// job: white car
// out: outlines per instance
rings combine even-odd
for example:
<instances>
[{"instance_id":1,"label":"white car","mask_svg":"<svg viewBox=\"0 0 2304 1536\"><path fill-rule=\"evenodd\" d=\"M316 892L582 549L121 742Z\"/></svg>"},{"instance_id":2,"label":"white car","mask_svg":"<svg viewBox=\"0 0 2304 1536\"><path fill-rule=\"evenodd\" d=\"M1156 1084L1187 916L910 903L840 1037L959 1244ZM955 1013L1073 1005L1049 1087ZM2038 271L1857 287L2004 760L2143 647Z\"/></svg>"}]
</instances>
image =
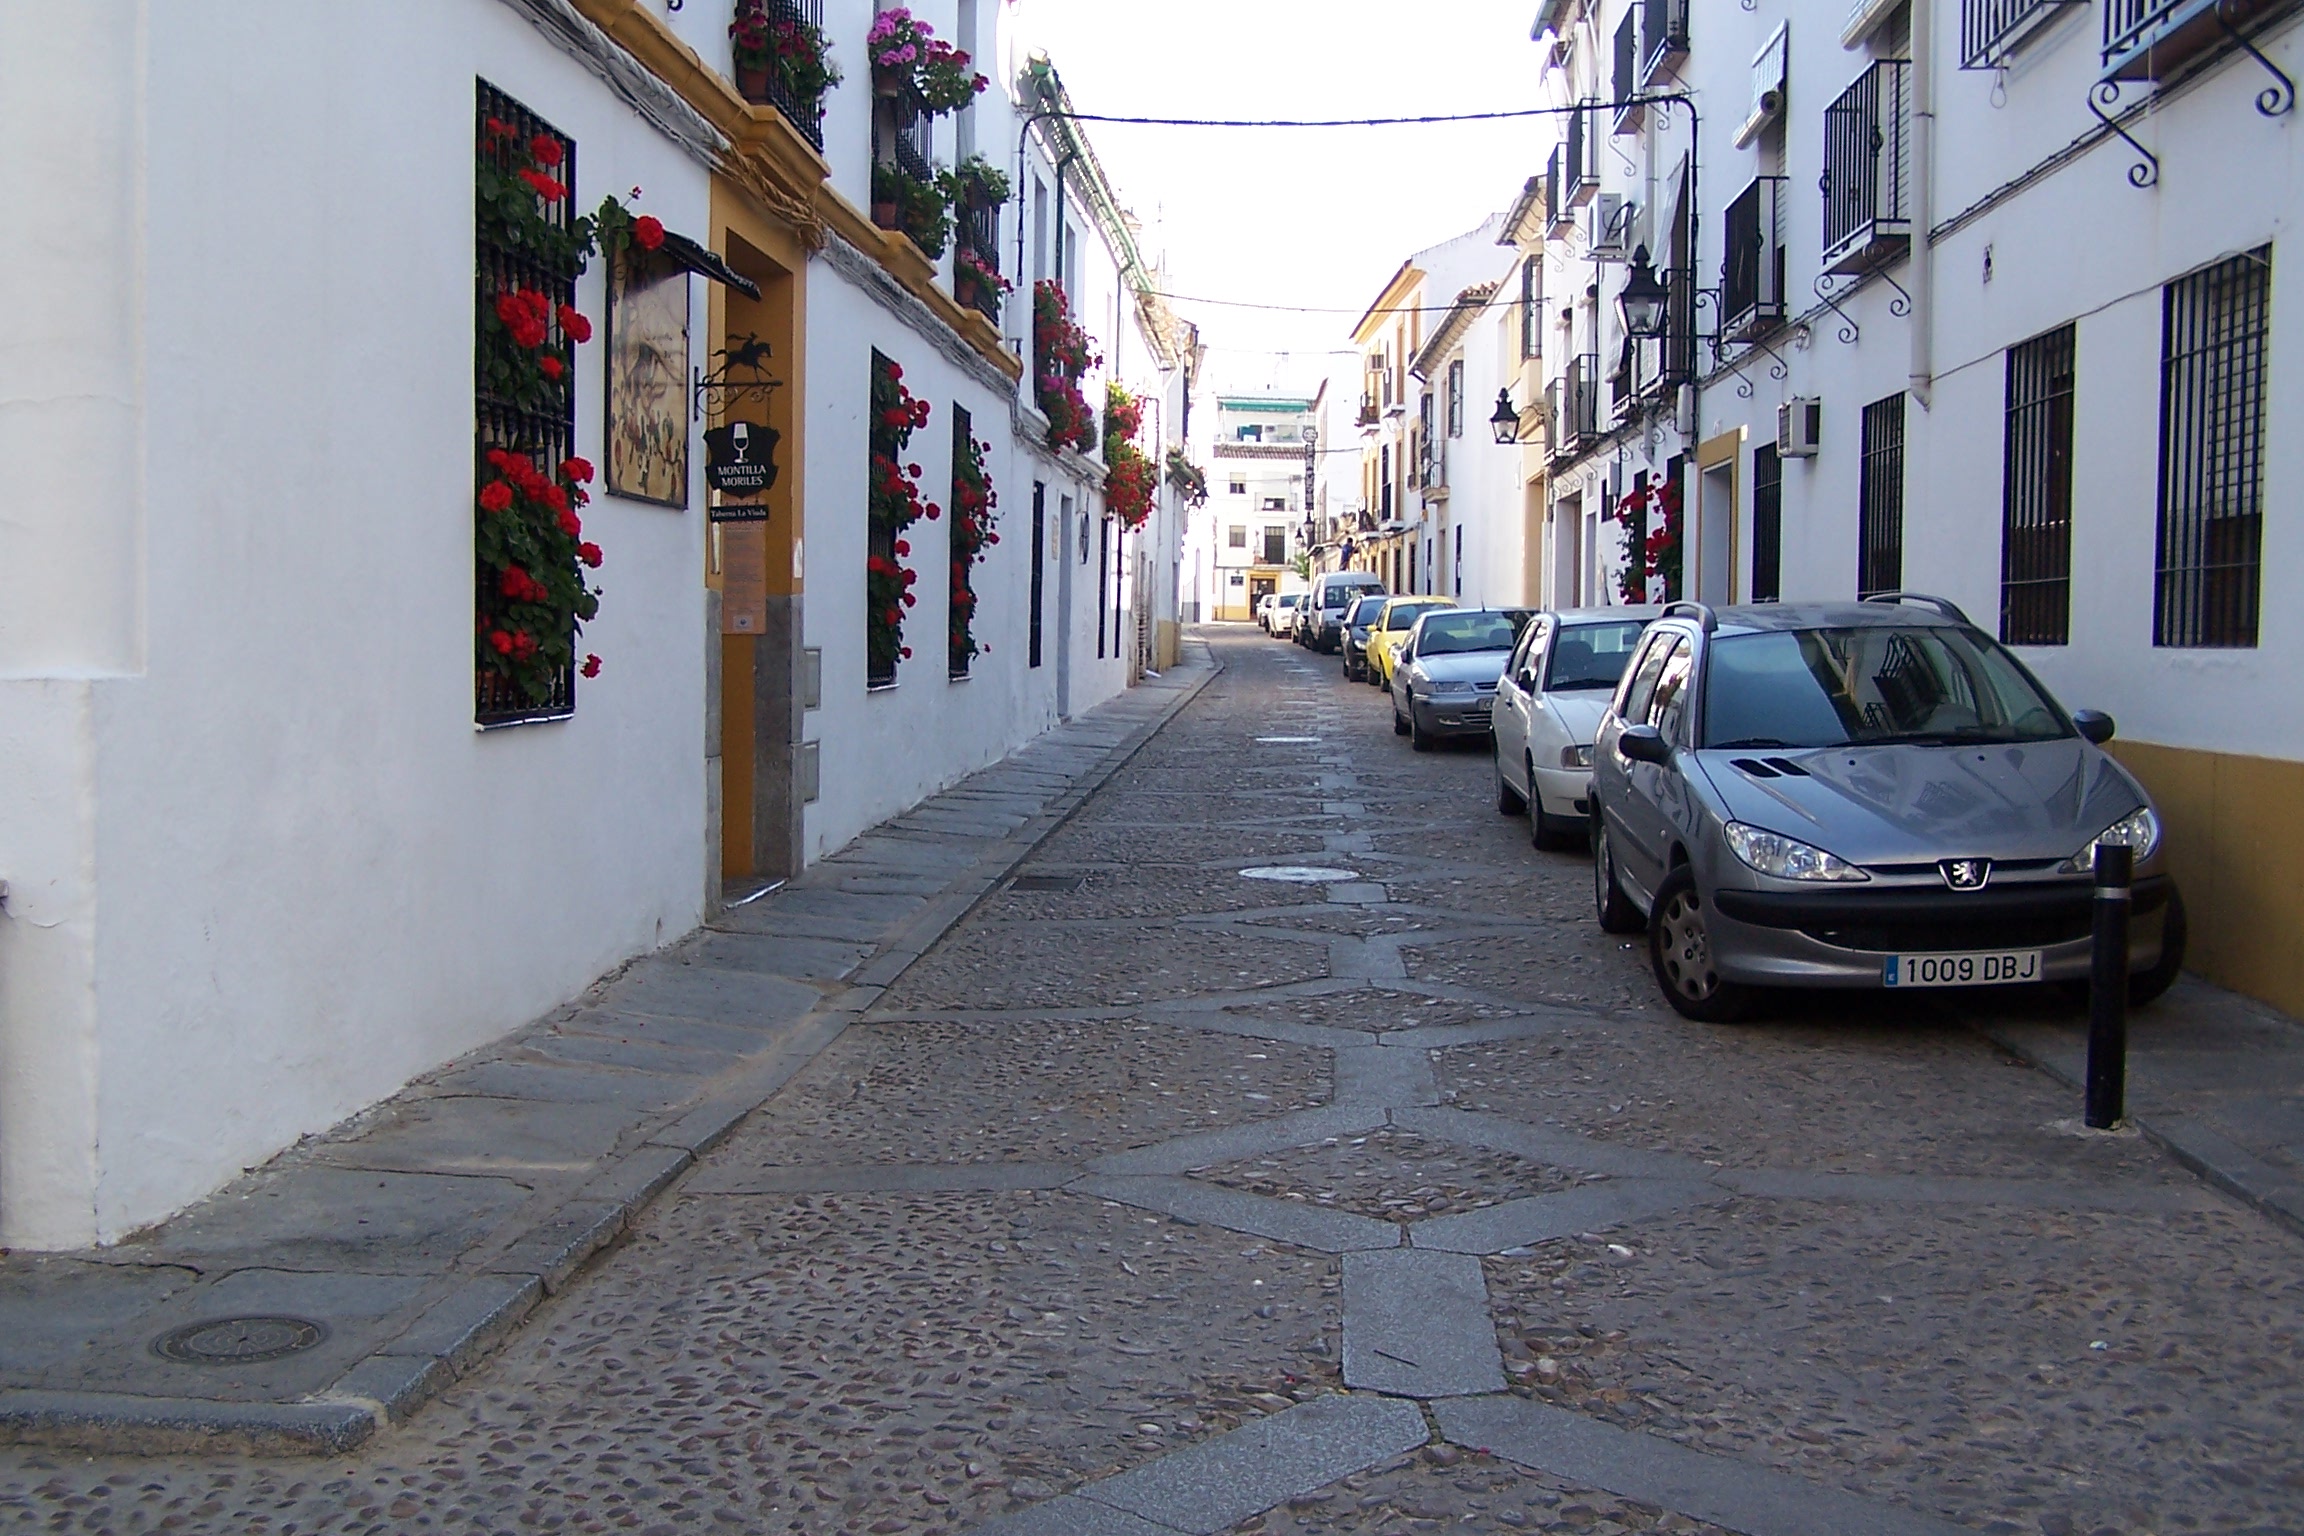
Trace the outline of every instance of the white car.
<instances>
[{"instance_id":1,"label":"white car","mask_svg":"<svg viewBox=\"0 0 2304 1536\"><path fill-rule=\"evenodd\" d=\"M1499 812L1511 815L1527 810L1533 845L1546 851L1570 846L1585 837L1590 809L1591 749L1603 713L1648 623L1662 614L1661 605L1539 611L1526 627L1505 668L1493 705L1492 726Z\"/></svg>"}]
</instances>

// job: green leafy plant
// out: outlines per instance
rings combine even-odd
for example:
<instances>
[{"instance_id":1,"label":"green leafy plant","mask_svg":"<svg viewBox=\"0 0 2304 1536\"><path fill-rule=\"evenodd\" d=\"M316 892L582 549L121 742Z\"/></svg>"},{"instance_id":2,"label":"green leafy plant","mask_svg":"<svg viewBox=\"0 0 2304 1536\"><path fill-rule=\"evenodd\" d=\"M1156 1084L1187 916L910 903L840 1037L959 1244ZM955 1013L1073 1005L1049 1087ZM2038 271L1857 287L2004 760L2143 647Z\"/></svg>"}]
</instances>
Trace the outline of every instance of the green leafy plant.
<instances>
[{"instance_id":1,"label":"green leafy plant","mask_svg":"<svg viewBox=\"0 0 2304 1536\"><path fill-rule=\"evenodd\" d=\"M764 0L739 0L729 31L734 62L739 69L765 71L775 75L788 94L804 103L814 103L844 78L831 57L829 39L821 27L798 17L770 17Z\"/></svg>"},{"instance_id":2,"label":"green leafy plant","mask_svg":"<svg viewBox=\"0 0 2304 1536\"><path fill-rule=\"evenodd\" d=\"M940 258L950 242L953 223L948 195L942 177L923 180L890 163L873 167L873 203L895 205L896 227L932 260Z\"/></svg>"},{"instance_id":3,"label":"green leafy plant","mask_svg":"<svg viewBox=\"0 0 2304 1536\"><path fill-rule=\"evenodd\" d=\"M866 570L868 676L874 683L894 681L899 661L912 655L902 638L906 611L916 605L917 572L901 563L912 552L903 532L922 517L937 519L940 509L922 499L920 487L921 466L904 461L904 452L914 432L928 423L931 407L904 387L901 366L875 352L871 382L870 456L868 493L869 547Z\"/></svg>"},{"instance_id":4,"label":"green leafy plant","mask_svg":"<svg viewBox=\"0 0 2304 1536\"><path fill-rule=\"evenodd\" d=\"M950 672L964 673L972 659L986 649L974 638L973 623L977 602L972 583L972 567L988 557L988 548L999 543L995 512L998 502L984 459L991 444L974 439L968 432L955 432L948 649Z\"/></svg>"},{"instance_id":5,"label":"green leafy plant","mask_svg":"<svg viewBox=\"0 0 2304 1536\"><path fill-rule=\"evenodd\" d=\"M1168 481L1192 507L1205 506L1209 492L1205 471L1191 462L1182 445L1173 445L1168 449L1165 460L1165 470Z\"/></svg>"},{"instance_id":6,"label":"green leafy plant","mask_svg":"<svg viewBox=\"0 0 2304 1536\"><path fill-rule=\"evenodd\" d=\"M1143 403L1118 383L1107 382L1102 449L1106 467L1105 508L1130 530L1142 526L1154 508L1159 476L1153 461L1132 441L1142 427Z\"/></svg>"},{"instance_id":7,"label":"green leafy plant","mask_svg":"<svg viewBox=\"0 0 2304 1536\"><path fill-rule=\"evenodd\" d=\"M972 155L944 175L946 191L950 201L962 207L981 208L997 207L1006 203L1011 195L1011 183L1004 172L981 155Z\"/></svg>"}]
</instances>

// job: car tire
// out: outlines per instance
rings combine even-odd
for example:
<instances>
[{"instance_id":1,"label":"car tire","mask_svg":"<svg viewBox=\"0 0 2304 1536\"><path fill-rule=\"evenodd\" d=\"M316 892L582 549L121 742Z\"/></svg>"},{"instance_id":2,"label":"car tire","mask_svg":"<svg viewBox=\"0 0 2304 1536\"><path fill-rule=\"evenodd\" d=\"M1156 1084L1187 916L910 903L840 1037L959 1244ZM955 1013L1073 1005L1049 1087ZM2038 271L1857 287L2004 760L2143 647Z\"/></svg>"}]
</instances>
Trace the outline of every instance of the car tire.
<instances>
[{"instance_id":1,"label":"car tire","mask_svg":"<svg viewBox=\"0 0 2304 1536\"><path fill-rule=\"evenodd\" d=\"M1436 739L1433 735L1425 731L1415 714L1412 697L1409 707L1409 718L1411 745L1413 750L1420 753L1427 753L1433 750Z\"/></svg>"},{"instance_id":2,"label":"car tire","mask_svg":"<svg viewBox=\"0 0 2304 1536\"><path fill-rule=\"evenodd\" d=\"M1535 849L1545 852L1565 851L1582 839L1583 831L1564 818L1553 816L1543 808L1540 792L1536 790L1536 780L1531 757L1527 765L1528 781L1531 787L1527 802L1530 825L1530 841Z\"/></svg>"},{"instance_id":3,"label":"car tire","mask_svg":"<svg viewBox=\"0 0 2304 1536\"><path fill-rule=\"evenodd\" d=\"M1605 828L1595 815L1592 842L1597 920L1603 931L1614 934L1640 933L1646 925L1643 916L1622 889L1615 874L1609 841Z\"/></svg>"},{"instance_id":4,"label":"car tire","mask_svg":"<svg viewBox=\"0 0 2304 1536\"><path fill-rule=\"evenodd\" d=\"M1501 815L1514 816L1535 810L1532 803L1511 786L1503 770L1500 753L1493 756L1497 791L1497 810Z\"/></svg>"},{"instance_id":5,"label":"car tire","mask_svg":"<svg viewBox=\"0 0 2304 1536\"><path fill-rule=\"evenodd\" d=\"M1658 890L1649 926L1648 946L1653 974L1671 1006L1684 1017L1704 1023L1734 1023L1750 1014L1753 997L1749 988L1721 979L1714 967L1701 899L1690 866L1683 864L1670 871Z\"/></svg>"},{"instance_id":6,"label":"car tire","mask_svg":"<svg viewBox=\"0 0 2304 1536\"><path fill-rule=\"evenodd\" d=\"M2133 973L2129 980L2129 1006L2142 1007L2153 1003L2172 987L2181 974L2188 944L2188 919L2180 892L2171 887L2166 908L2160 957L2150 969Z\"/></svg>"},{"instance_id":7,"label":"car tire","mask_svg":"<svg viewBox=\"0 0 2304 1536\"><path fill-rule=\"evenodd\" d=\"M1392 715L1393 731L1396 736L1405 736L1411 734L1411 726L1402 716L1395 700L1392 707Z\"/></svg>"}]
</instances>

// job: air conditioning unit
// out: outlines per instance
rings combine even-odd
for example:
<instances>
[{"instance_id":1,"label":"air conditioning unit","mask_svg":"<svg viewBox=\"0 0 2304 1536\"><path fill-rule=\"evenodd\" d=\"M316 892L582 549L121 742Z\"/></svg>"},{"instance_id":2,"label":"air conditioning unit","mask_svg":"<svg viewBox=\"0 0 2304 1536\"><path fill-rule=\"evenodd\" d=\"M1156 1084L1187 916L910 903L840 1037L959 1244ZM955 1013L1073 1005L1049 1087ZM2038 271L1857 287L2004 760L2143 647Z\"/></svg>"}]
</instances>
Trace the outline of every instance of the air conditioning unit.
<instances>
[{"instance_id":1,"label":"air conditioning unit","mask_svg":"<svg viewBox=\"0 0 2304 1536\"><path fill-rule=\"evenodd\" d=\"M1821 400L1813 397L1795 397L1780 404L1778 414L1777 451L1780 458L1817 456L1821 441Z\"/></svg>"},{"instance_id":2,"label":"air conditioning unit","mask_svg":"<svg viewBox=\"0 0 2304 1536\"><path fill-rule=\"evenodd\" d=\"M1626 260L1628 255L1627 236L1633 209L1620 194L1602 192L1584 209L1586 256L1594 260L1618 262Z\"/></svg>"}]
</instances>

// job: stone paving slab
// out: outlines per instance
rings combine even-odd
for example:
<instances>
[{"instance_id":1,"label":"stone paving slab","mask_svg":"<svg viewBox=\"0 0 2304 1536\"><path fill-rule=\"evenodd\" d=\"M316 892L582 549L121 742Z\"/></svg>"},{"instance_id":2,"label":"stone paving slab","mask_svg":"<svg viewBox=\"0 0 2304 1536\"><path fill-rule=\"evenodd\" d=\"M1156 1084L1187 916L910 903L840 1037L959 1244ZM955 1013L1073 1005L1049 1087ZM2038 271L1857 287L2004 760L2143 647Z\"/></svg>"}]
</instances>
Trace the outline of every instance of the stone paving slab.
<instances>
[{"instance_id":1,"label":"stone paving slab","mask_svg":"<svg viewBox=\"0 0 2304 1536\"><path fill-rule=\"evenodd\" d=\"M1081 1498L1119 1509L1192 1536L1211 1536L1290 1498L1415 1449L1428 1441L1430 1431L1416 1405L1397 1399L1358 1394L1321 1397L1078 1491Z\"/></svg>"},{"instance_id":2,"label":"stone paving slab","mask_svg":"<svg viewBox=\"0 0 2304 1536\"><path fill-rule=\"evenodd\" d=\"M1470 1255L1414 1249L1348 1253L1343 1258L1344 1317L1343 1370L1347 1387L1422 1399L1501 1393L1506 1384L1480 1260Z\"/></svg>"},{"instance_id":3,"label":"stone paving slab","mask_svg":"<svg viewBox=\"0 0 2304 1536\"><path fill-rule=\"evenodd\" d=\"M1617 1429L1581 1415L1513 1396L1444 1400L1433 1409L1448 1440L1575 1482L1585 1483L1751 1536L1973 1536L1968 1527L1733 1459L1698 1452L1657 1437Z\"/></svg>"},{"instance_id":4,"label":"stone paving slab","mask_svg":"<svg viewBox=\"0 0 2304 1536\"><path fill-rule=\"evenodd\" d=\"M1682 1181L1625 1179L1563 1193L1515 1199L1486 1209L1439 1217L1416 1224L1410 1232L1415 1247L1467 1254L1494 1254L1560 1237L1598 1230L1709 1200L1727 1199L1726 1192L1711 1185Z\"/></svg>"},{"instance_id":5,"label":"stone paving slab","mask_svg":"<svg viewBox=\"0 0 2304 1536\"><path fill-rule=\"evenodd\" d=\"M1219 1130L1181 1136L1147 1147L1092 1159L1087 1166L1095 1174L1113 1176L1142 1176L1183 1173L1188 1170L1373 1130L1387 1122L1381 1103L1307 1110Z\"/></svg>"},{"instance_id":6,"label":"stone paving slab","mask_svg":"<svg viewBox=\"0 0 2304 1536\"><path fill-rule=\"evenodd\" d=\"M1178 1536L1179 1527L1155 1523L1133 1514L1071 1494L1036 1504L1023 1511L975 1527L971 1536Z\"/></svg>"},{"instance_id":7,"label":"stone paving slab","mask_svg":"<svg viewBox=\"0 0 2304 1536\"><path fill-rule=\"evenodd\" d=\"M1181 1178L1091 1176L1073 1186L1077 1191L1185 1220L1272 1239L1321 1252L1344 1253L1356 1250L1398 1247L1401 1232L1394 1224L1345 1212L1253 1194Z\"/></svg>"},{"instance_id":8,"label":"stone paving slab","mask_svg":"<svg viewBox=\"0 0 2304 1536\"><path fill-rule=\"evenodd\" d=\"M911 963L1107 779L1215 674L1205 658L1053 732L1026 752L908 813L905 828L882 828L665 952L634 962L546 1020L447 1067L326 1137L315 1138L153 1231L103 1254L0 1259L0 1439L142 1453L221 1449L298 1456L346 1451L414 1411L494 1351L538 1305L627 1232L633 1218L828 1045ZM218 1365L173 1364L149 1347L170 1326L255 1313L301 1316L321 1325L322 1342L274 1360ZM1077 1171L1007 1174L1001 1189L1046 1189Z\"/></svg>"}]
</instances>

